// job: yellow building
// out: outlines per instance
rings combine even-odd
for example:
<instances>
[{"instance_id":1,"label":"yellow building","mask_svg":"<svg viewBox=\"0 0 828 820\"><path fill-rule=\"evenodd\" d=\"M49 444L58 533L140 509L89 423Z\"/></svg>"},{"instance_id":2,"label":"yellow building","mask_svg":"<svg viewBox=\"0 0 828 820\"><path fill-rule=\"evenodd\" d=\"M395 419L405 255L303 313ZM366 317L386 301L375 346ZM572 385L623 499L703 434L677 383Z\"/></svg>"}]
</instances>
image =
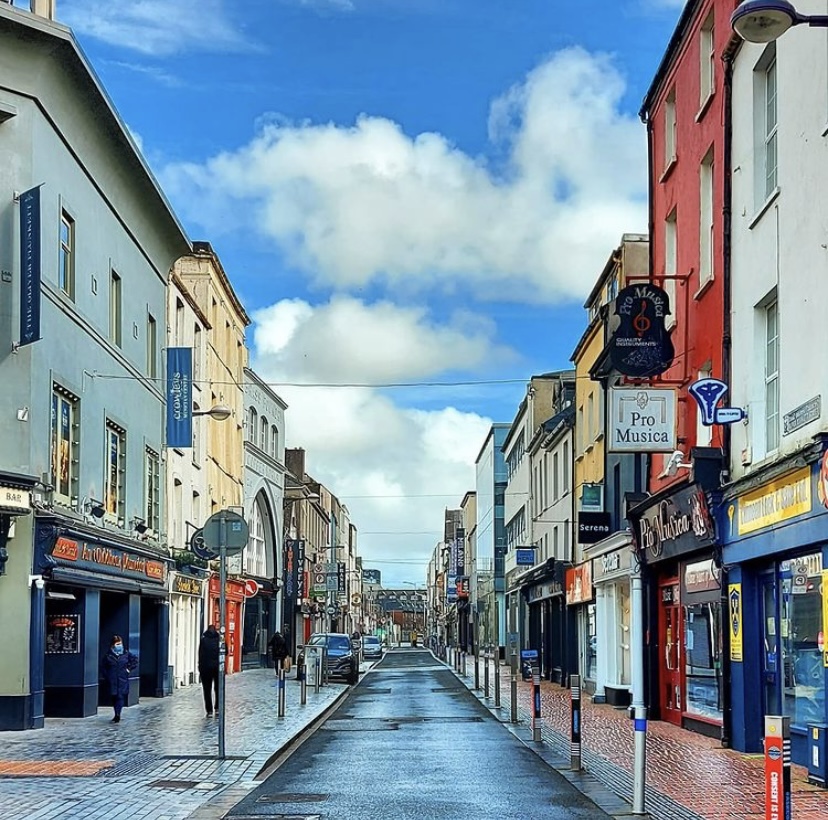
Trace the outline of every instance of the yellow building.
<instances>
[{"instance_id":1,"label":"yellow building","mask_svg":"<svg viewBox=\"0 0 828 820\"><path fill-rule=\"evenodd\" d=\"M221 509L243 506L244 476L243 435L244 409L243 372L248 360L248 352L245 343L245 329L251 322L236 295L219 259L208 242L193 242L193 254L181 258L175 265L175 273L186 286L211 326L207 331L206 373L194 372L193 410L208 410L219 405L228 407L232 414L223 422L207 416L195 417L193 423L194 442L193 455L204 450L208 490L207 504L202 506L205 518ZM202 436L206 441L206 449L202 445Z\"/></svg>"}]
</instances>

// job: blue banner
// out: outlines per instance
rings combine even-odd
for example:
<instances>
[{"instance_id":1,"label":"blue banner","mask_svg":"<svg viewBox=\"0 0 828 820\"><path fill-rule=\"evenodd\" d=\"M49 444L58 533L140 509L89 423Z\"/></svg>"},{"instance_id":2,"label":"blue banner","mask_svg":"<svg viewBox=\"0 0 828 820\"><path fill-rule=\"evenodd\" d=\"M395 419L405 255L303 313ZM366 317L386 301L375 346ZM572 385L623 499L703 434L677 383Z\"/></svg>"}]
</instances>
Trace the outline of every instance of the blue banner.
<instances>
[{"instance_id":1,"label":"blue banner","mask_svg":"<svg viewBox=\"0 0 828 820\"><path fill-rule=\"evenodd\" d=\"M192 348L177 347L167 349L167 389L166 393L167 405L167 447L192 448Z\"/></svg>"},{"instance_id":2,"label":"blue banner","mask_svg":"<svg viewBox=\"0 0 828 820\"><path fill-rule=\"evenodd\" d=\"M41 339L41 216L40 185L22 193L19 198L20 206L20 332L19 346L25 346Z\"/></svg>"}]
</instances>

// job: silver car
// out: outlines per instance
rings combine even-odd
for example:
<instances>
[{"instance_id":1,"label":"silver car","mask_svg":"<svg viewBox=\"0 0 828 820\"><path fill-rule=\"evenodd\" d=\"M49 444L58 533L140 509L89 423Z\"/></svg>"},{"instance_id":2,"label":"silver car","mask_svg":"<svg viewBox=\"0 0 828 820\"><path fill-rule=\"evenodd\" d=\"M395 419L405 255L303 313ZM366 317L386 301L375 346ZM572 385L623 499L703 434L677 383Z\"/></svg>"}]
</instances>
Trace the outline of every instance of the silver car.
<instances>
[{"instance_id":1,"label":"silver car","mask_svg":"<svg viewBox=\"0 0 828 820\"><path fill-rule=\"evenodd\" d=\"M362 637L362 645L363 657L366 659L381 659L383 656L383 648L379 638L375 636L368 635Z\"/></svg>"}]
</instances>

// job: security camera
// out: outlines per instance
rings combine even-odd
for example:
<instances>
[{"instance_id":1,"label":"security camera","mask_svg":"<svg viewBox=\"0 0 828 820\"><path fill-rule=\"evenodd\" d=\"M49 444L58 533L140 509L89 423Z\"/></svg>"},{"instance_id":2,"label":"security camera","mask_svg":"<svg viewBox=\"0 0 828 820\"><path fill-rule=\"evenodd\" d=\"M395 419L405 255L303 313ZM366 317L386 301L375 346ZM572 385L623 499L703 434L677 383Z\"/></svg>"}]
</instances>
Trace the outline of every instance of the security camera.
<instances>
[{"instance_id":1,"label":"security camera","mask_svg":"<svg viewBox=\"0 0 828 820\"><path fill-rule=\"evenodd\" d=\"M693 465L690 463L684 463L684 456L683 452L679 450L675 450L669 458L665 467L665 472L670 476L675 476L680 468L690 469Z\"/></svg>"}]
</instances>

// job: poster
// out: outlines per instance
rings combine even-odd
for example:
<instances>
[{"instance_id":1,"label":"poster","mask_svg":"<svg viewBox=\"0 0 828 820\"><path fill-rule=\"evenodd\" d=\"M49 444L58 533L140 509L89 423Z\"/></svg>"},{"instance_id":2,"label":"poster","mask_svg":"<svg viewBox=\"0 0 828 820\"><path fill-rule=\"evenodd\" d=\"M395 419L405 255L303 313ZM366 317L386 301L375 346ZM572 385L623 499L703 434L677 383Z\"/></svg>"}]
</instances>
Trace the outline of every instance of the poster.
<instances>
[{"instance_id":1,"label":"poster","mask_svg":"<svg viewBox=\"0 0 828 820\"><path fill-rule=\"evenodd\" d=\"M46 654L80 654L80 632L79 628L80 614L63 614L61 615L47 615L46 622Z\"/></svg>"}]
</instances>

